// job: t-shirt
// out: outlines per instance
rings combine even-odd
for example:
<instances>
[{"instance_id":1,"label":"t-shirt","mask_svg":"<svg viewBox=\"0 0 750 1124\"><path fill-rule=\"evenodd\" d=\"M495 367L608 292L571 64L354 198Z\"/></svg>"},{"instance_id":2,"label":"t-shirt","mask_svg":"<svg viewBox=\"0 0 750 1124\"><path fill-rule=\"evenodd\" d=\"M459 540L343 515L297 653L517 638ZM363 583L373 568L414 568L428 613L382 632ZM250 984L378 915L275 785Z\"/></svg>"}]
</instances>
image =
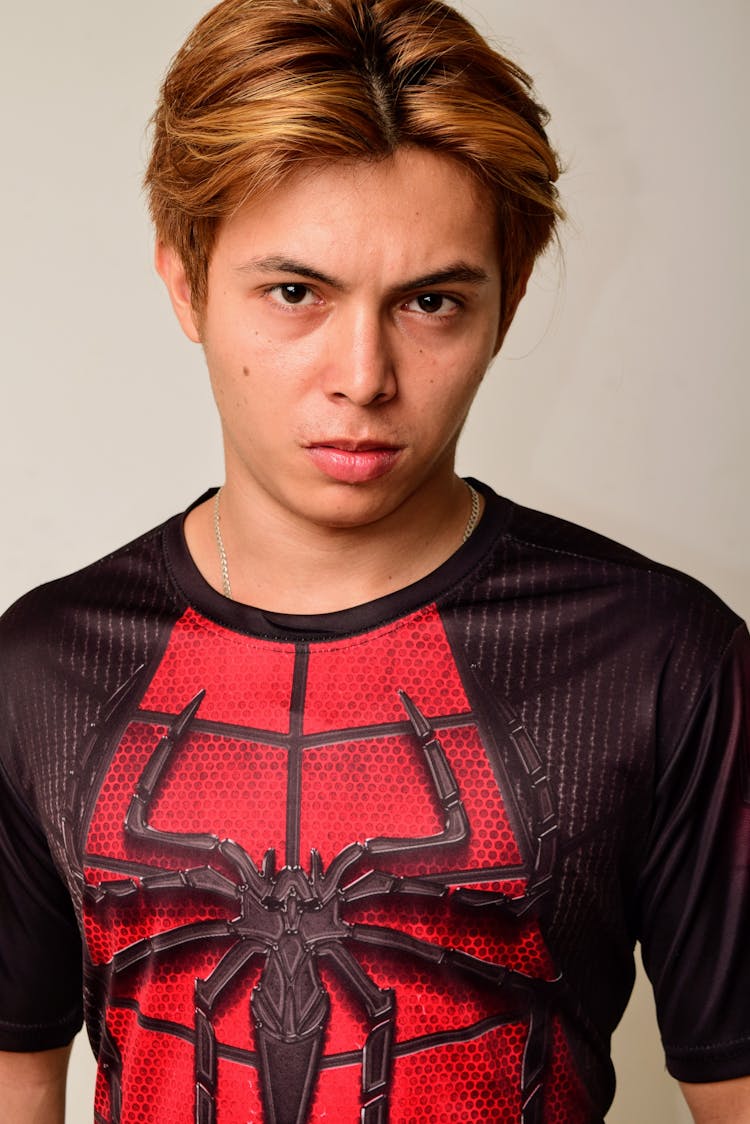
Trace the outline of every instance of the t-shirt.
<instances>
[{"instance_id":1,"label":"t-shirt","mask_svg":"<svg viewBox=\"0 0 750 1124\"><path fill-rule=\"evenodd\" d=\"M750 892L750 780L746 704L750 679L750 639L738 618L699 583L567 522L520 507L479 485L487 503L471 538L437 570L408 588L355 608L320 616L274 616L229 600L208 587L187 552L180 515L86 569L33 591L9 610L0 624L0 1048L34 1050L65 1044L85 1020L99 1063L95 1110L98 1124L312 1124L464 1124L468 1120L558 1124L601 1122L614 1092L608 1045L633 985L633 943L639 939L655 993L668 1067L679 1080L722 1080L750 1072Z\"/></svg>"}]
</instances>

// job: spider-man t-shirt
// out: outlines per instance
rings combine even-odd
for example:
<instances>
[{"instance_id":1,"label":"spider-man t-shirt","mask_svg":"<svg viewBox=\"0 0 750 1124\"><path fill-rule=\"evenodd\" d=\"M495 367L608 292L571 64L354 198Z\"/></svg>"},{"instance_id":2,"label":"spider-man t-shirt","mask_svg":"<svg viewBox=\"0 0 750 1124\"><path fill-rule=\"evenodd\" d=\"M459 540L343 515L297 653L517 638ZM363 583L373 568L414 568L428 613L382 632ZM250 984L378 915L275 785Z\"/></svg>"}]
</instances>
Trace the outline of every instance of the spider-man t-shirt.
<instances>
[{"instance_id":1,"label":"spider-man t-shirt","mask_svg":"<svg viewBox=\"0 0 750 1124\"><path fill-rule=\"evenodd\" d=\"M515 506L484 488L486 511L474 535L438 571L398 593L350 610L314 617L272 616L223 598L206 584L190 560L179 516L84 571L30 593L2 618L0 751L0 1049L35 1050L65 1044L85 1019L99 1065L95 1110L97 1124L313 1124L463 1124L468 1120L546 1124L601 1122L613 1095L608 1042L633 986L632 944L639 938L654 987L669 1070L683 1081L720 1080L750 1072L749 919L750 775L744 702L750 677L748 634L735 616L701 585L576 526Z\"/></svg>"}]
</instances>

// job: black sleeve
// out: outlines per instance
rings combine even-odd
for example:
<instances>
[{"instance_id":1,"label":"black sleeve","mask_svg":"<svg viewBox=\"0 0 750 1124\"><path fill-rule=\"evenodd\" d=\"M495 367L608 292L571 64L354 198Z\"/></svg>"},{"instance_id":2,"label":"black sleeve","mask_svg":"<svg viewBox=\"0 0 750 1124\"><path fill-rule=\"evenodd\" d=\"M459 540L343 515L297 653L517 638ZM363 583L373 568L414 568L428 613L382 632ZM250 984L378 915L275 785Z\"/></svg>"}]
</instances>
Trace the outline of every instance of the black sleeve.
<instances>
[{"instance_id":1,"label":"black sleeve","mask_svg":"<svg viewBox=\"0 0 750 1124\"><path fill-rule=\"evenodd\" d=\"M656 815L650 851L641 884L641 934L644 962L654 989L668 1069L676 1079L691 1082L721 1081L750 1074L750 675L750 636L741 626L693 712L676 750L666 762L656 788Z\"/></svg>"},{"instance_id":2,"label":"black sleeve","mask_svg":"<svg viewBox=\"0 0 750 1124\"><path fill-rule=\"evenodd\" d=\"M67 890L52 861L44 836L9 780L0 756L0 1049L12 1051L36 1051L66 1045L82 1025L82 947L74 912Z\"/></svg>"}]
</instances>

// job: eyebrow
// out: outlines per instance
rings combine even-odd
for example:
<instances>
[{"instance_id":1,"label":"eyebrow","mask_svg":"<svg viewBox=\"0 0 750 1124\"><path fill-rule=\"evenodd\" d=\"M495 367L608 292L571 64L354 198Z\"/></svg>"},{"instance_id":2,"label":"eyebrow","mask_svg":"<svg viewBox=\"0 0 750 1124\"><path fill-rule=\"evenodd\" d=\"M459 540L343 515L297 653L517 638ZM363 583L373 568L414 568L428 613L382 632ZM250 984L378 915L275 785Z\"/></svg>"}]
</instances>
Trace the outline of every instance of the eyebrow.
<instances>
[{"instance_id":1,"label":"eyebrow","mask_svg":"<svg viewBox=\"0 0 750 1124\"><path fill-rule=\"evenodd\" d=\"M309 265L283 256L269 256L262 258L252 259L238 266L238 272L244 273L257 271L269 273L289 273L316 280L340 290L344 290L344 285L340 282Z\"/></svg>"},{"instance_id":2,"label":"eyebrow","mask_svg":"<svg viewBox=\"0 0 750 1124\"><path fill-rule=\"evenodd\" d=\"M416 278L399 287L405 291L415 289L432 287L447 283L467 283L477 285L482 285L490 283L490 276L483 270L463 262L455 262L438 271Z\"/></svg>"},{"instance_id":3,"label":"eyebrow","mask_svg":"<svg viewBox=\"0 0 750 1124\"><path fill-rule=\"evenodd\" d=\"M483 270L462 261L456 261L439 270L411 279L394 287L395 293L404 293L420 289L429 288L448 283L466 283L476 285L484 285L490 282L490 276ZM267 257L249 260L238 267L238 272L288 273L318 281L342 292L347 288L344 283L305 263L279 255L272 255Z\"/></svg>"}]
</instances>

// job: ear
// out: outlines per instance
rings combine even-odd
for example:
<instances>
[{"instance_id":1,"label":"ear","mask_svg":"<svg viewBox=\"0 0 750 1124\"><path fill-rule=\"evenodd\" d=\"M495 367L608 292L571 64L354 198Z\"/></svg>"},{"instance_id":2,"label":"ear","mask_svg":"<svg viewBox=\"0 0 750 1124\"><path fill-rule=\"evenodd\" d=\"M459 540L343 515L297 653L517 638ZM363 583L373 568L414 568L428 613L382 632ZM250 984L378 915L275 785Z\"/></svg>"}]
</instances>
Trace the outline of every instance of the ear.
<instances>
[{"instance_id":1,"label":"ear","mask_svg":"<svg viewBox=\"0 0 750 1124\"><path fill-rule=\"evenodd\" d=\"M513 320L518 307L522 299L526 292L529 279L530 278L533 266L531 266L519 277L514 291L508 303L503 321L500 323L495 348L493 352L493 358L497 355L501 347L507 332Z\"/></svg>"},{"instance_id":2,"label":"ear","mask_svg":"<svg viewBox=\"0 0 750 1124\"><path fill-rule=\"evenodd\" d=\"M193 342L200 343L201 339L198 321L191 301L191 292L183 262L176 250L165 242L158 240L155 247L154 257L156 269L166 286L174 311L181 326L187 337Z\"/></svg>"}]
</instances>

